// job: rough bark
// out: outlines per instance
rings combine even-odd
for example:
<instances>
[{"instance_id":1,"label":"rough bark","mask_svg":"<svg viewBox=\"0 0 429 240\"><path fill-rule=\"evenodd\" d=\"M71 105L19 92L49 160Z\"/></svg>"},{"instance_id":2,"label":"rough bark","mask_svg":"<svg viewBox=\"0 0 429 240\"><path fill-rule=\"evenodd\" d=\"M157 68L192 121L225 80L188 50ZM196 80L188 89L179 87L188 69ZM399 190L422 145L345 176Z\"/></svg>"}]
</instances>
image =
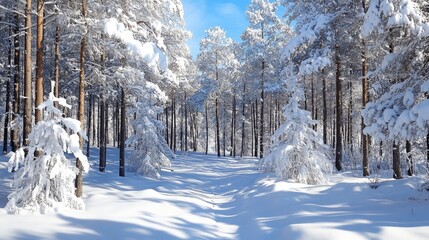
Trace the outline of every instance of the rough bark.
<instances>
[{"instance_id":1,"label":"rough bark","mask_svg":"<svg viewBox=\"0 0 429 240\"><path fill-rule=\"evenodd\" d=\"M42 120L42 111L37 108L39 105L43 103L43 67L44 69L43 63L44 47L43 43L44 39L44 0L37 0L37 25L36 56L36 74L35 97L35 121L36 123Z\"/></svg>"},{"instance_id":2,"label":"rough bark","mask_svg":"<svg viewBox=\"0 0 429 240\"><path fill-rule=\"evenodd\" d=\"M93 98L93 94L90 94L88 98L88 106L89 104L87 111L88 120L87 121L87 137L88 139L86 149L86 154L89 159L90 156L90 142L91 136L90 138L91 132L92 119L91 116L93 114L91 114Z\"/></svg>"},{"instance_id":3,"label":"rough bark","mask_svg":"<svg viewBox=\"0 0 429 240\"><path fill-rule=\"evenodd\" d=\"M14 40L13 38L14 44L14 75L13 88L12 117L11 121L14 122L17 118L18 113L19 115L20 97L20 52L19 29L19 16L17 13L15 16L15 26L13 30L14 36ZM19 147L19 131L14 127L11 131L11 149L14 153Z\"/></svg>"},{"instance_id":4,"label":"rough bark","mask_svg":"<svg viewBox=\"0 0 429 240\"><path fill-rule=\"evenodd\" d=\"M100 127L99 132L100 130L100 135L99 142L100 140L99 157L99 171L101 172L105 172L106 165L105 150L105 139L106 141L105 135L106 131L105 130L105 118L106 116L105 111L105 107L106 103L104 102L106 101L102 96L101 99L99 103L100 105L100 114L99 119Z\"/></svg>"},{"instance_id":5,"label":"rough bark","mask_svg":"<svg viewBox=\"0 0 429 240\"><path fill-rule=\"evenodd\" d=\"M260 143L259 152L259 158L263 158L264 154L264 119L265 93L265 81L264 77L265 67L265 61L262 61L262 65L261 82L261 103L260 118L260 122L259 145Z\"/></svg>"},{"instance_id":6,"label":"rough bark","mask_svg":"<svg viewBox=\"0 0 429 240\"><path fill-rule=\"evenodd\" d=\"M246 108L245 100L246 86L244 83L243 90L242 107L242 121L241 138L241 150L240 155L242 158L245 153L244 150L245 152L245 120L246 122L245 113L245 106Z\"/></svg>"},{"instance_id":7,"label":"rough bark","mask_svg":"<svg viewBox=\"0 0 429 240\"><path fill-rule=\"evenodd\" d=\"M335 160L335 164L337 171L341 171L342 169L342 130L341 132L342 126L342 92L341 73L341 69L339 53L339 47L337 43L336 48L336 60L335 58L336 66L336 139L335 156L336 156Z\"/></svg>"},{"instance_id":8,"label":"rough bark","mask_svg":"<svg viewBox=\"0 0 429 240\"><path fill-rule=\"evenodd\" d=\"M80 56L80 67L79 84L79 88L78 119L81 123L82 129L85 125L84 120L85 120L84 116L85 90L84 79L85 81L85 74L84 70L85 64L85 57L86 39L86 35L84 34L81 39ZM81 197L83 192L82 186L83 178L83 173L82 164L78 157L76 160L76 166L79 170L79 173L77 175L75 184L76 188L75 196ZM86 18L86 0L82 0L82 14L83 18ZM83 139L81 135L80 145L81 149L83 144Z\"/></svg>"},{"instance_id":9,"label":"rough bark","mask_svg":"<svg viewBox=\"0 0 429 240\"><path fill-rule=\"evenodd\" d=\"M8 73L8 79L6 83L6 91L5 112L4 128L3 137L3 154L6 154L8 149L9 130L10 110L10 104L11 86L10 88L12 75L11 73L12 59L12 48L11 43L8 55L8 62L9 66Z\"/></svg>"},{"instance_id":10,"label":"rough bark","mask_svg":"<svg viewBox=\"0 0 429 240\"><path fill-rule=\"evenodd\" d=\"M326 144L327 144L328 133L327 132L328 125L327 108L327 86L325 74L325 70L323 68L322 72L322 76L323 80L322 79L323 84L322 89L323 87L322 92L323 111L322 116L323 114L323 143Z\"/></svg>"},{"instance_id":11,"label":"rough bark","mask_svg":"<svg viewBox=\"0 0 429 240\"><path fill-rule=\"evenodd\" d=\"M402 175L400 163L400 147L399 143L394 142L393 145L393 178L397 179L401 179L402 177Z\"/></svg>"},{"instance_id":12,"label":"rough bark","mask_svg":"<svg viewBox=\"0 0 429 240\"><path fill-rule=\"evenodd\" d=\"M55 49L55 70L54 74L55 84L54 94L57 98L59 95L59 66L60 48L60 28L58 25L56 28L56 32ZM89 135L88 136L89 138Z\"/></svg>"},{"instance_id":13,"label":"rough bark","mask_svg":"<svg viewBox=\"0 0 429 240\"><path fill-rule=\"evenodd\" d=\"M185 119L185 127L184 131L185 129L184 143L185 151L188 151L188 125L189 127L188 118L188 112L187 99L187 95L185 92L185 96L184 99L185 97L184 109L185 113L184 111Z\"/></svg>"},{"instance_id":14,"label":"rough bark","mask_svg":"<svg viewBox=\"0 0 429 240\"><path fill-rule=\"evenodd\" d=\"M125 121L126 117L125 95L125 93L123 87L121 89L121 112L120 135L120 157L119 172L119 176L125 177L125 133L126 125Z\"/></svg>"},{"instance_id":15,"label":"rough bark","mask_svg":"<svg viewBox=\"0 0 429 240\"><path fill-rule=\"evenodd\" d=\"M206 139L205 143L206 141L205 148L205 154L208 154L208 145L209 133L208 116L208 108L207 103L206 101L205 108L205 121L206 125L205 123L206 131Z\"/></svg>"},{"instance_id":16,"label":"rough bark","mask_svg":"<svg viewBox=\"0 0 429 240\"><path fill-rule=\"evenodd\" d=\"M365 126L363 118L361 118L361 127L362 149L362 156L363 176L369 176L370 172L369 167L369 160L368 156L369 152L369 140L367 135L363 133L363 128L364 130ZM366 76L367 74L366 51L365 53L366 44L364 40L362 40L362 50L363 48L362 55L362 107L365 107L368 101L367 80ZM365 8L365 1L363 1L363 5Z\"/></svg>"},{"instance_id":17,"label":"rough bark","mask_svg":"<svg viewBox=\"0 0 429 240\"><path fill-rule=\"evenodd\" d=\"M407 173L408 176L413 176L414 174L414 165L411 152L412 148L411 142L407 140L406 143L407 164L408 168Z\"/></svg>"},{"instance_id":18,"label":"rough bark","mask_svg":"<svg viewBox=\"0 0 429 240\"><path fill-rule=\"evenodd\" d=\"M31 55L32 50L31 43L32 34L31 31L31 8L32 0L27 0L26 4L25 15L26 15L25 24L26 31L25 36L25 48L24 71L24 94L25 98L24 102L23 123L23 146L29 146L29 139L28 137L31 131L32 127L32 85L31 72L32 68Z\"/></svg>"},{"instance_id":19,"label":"rough bark","mask_svg":"<svg viewBox=\"0 0 429 240\"><path fill-rule=\"evenodd\" d=\"M219 118L220 120L219 113L219 97L216 97L215 103L215 107L216 129L216 138L217 156L219 157L221 156L220 145L220 127Z\"/></svg>"}]
</instances>

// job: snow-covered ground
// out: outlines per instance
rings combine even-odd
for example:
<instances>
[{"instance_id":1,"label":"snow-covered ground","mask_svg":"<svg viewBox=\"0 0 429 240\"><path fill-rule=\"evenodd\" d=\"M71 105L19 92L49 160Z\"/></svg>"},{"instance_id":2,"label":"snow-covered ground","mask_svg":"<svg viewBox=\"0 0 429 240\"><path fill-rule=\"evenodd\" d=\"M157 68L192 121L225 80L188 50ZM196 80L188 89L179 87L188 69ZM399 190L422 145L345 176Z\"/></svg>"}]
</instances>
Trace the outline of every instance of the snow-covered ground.
<instances>
[{"instance_id":1,"label":"snow-covered ground","mask_svg":"<svg viewBox=\"0 0 429 240\"><path fill-rule=\"evenodd\" d=\"M426 179L414 177L401 180L381 179L383 183L376 189L371 189L368 179L355 177L349 172L334 175L330 177L330 184L326 186L311 186L289 182L278 181L273 175L263 174L257 170L256 159L248 158L242 159L222 158L196 153L179 153L177 159L172 162L174 171L167 170L163 171L161 180L152 180L129 172L125 178L118 177L118 153L116 149L108 148L108 172L102 173L98 172L95 148L91 160L91 172L84 177L84 200L86 204L86 211L69 211L44 215L8 215L4 209L10 190L9 186L12 175L6 171L6 158L0 158L0 239L10 240L15 239L147 239L289 239L354 239L407 239L411 240L428 239L429 233L429 191L417 191L418 186Z\"/></svg>"}]
</instances>

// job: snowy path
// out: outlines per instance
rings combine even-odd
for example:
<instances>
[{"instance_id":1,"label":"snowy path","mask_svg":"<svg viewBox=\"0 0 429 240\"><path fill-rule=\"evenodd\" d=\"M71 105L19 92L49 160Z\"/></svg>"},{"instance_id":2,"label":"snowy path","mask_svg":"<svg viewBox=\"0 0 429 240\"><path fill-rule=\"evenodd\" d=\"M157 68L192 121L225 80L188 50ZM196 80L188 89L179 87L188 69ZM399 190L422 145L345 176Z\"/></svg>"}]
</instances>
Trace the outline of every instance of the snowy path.
<instances>
[{"instance_id":1,"label":"snowy path","mask_svg":"<svg viewBox=\"0 0 429 240\"><path fill-rule=\"evenodd\" d=\"M0 240L55 239L154 239L241 239L246 240L275 239L327 239L331 240L350 239L405 239L422 240L427 238L429 231L429 192L417 192L415 187L421 182L422 178L413 178L396 181L388 181L375 190L370 188L367 179L352 177L350 173L338 174L331 177L332 184L328 186L310 186L288 182L277 181L273 176L258 172L255 159L246 159L218 158L214 156L194 153L180 154L173 164L174 172L164 170L160 181L145 178L128 172L126 178L117 177L117 149L108 148L108 173L98 173L97 156L93 151L92 171L85 177L84 198L87 207L87 211L68 211L43 215L14 216L6 214L3 208L6 203L11 175L6 172L5 158L0 158Z\"/></svg>"}]
</instances>

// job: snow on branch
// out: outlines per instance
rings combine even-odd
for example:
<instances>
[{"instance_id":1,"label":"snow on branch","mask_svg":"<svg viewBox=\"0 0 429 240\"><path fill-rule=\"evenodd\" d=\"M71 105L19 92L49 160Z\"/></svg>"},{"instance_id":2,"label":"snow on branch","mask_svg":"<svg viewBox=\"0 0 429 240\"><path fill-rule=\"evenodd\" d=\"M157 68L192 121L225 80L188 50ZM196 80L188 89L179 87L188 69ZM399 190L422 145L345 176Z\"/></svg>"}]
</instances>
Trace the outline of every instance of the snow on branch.
<instances>
[{"instance_id":1,"label":"snow on branch","mask_svg":"<svg viewBox=\"0 0 429 240\"><path fill-rule=\"evenodd\" d=\"M110 37L119 40L126 45L128 50L142 58L150 67L158 67L161 71L166 71L168 67L168 63L166 55L157 47L155 43L149 42L143 43L138 40L134 38L132 31L128 30L123 23L119 22L116 18L110 18L105 21L104 32Z\"/></svg>"}]
</instances>

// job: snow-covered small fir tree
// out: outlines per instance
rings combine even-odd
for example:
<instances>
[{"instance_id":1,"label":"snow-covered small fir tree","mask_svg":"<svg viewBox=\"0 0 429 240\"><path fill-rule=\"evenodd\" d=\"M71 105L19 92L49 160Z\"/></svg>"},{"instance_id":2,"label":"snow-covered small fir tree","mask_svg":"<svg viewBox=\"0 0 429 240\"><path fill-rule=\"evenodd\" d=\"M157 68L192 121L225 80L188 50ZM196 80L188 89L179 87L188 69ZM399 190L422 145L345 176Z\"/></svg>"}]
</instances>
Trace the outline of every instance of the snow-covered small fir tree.
<instances>
[{"instance_id":1,"label":"snow-covered small fir tree","mask_svg":"<svg viewBox=\"0 0 429 240\"><path fill-rule=\"evenodd\" d=\"M40 121L34 126L30 135L30 144L26 149L22 148L18 149L15 153L10 153L9 167L9 171L15 171L14 178L12 183L13 191L8 197L9 200L5 208L10 213L14 214L39 212L40 213L46 213L53 210L57 211L66 208L82 210L85 208L84 202L75 196L75 188L74 181L79 170L66 158L65 153L71 153L82 162L84 172L88 172L89 168L89 164L86 157L82 152L80 148L78 132L81 135L81 125L80 121L74 119L62 117L63 113L53 105L56 102L63 107L72 108L67 104L65 99L55 97L52 89L48 99L37 108L44 111L44 119ZM26 150L28 155L23 154ZM68 132L72 132L71 136Z\"/></svg>"},{"instance_id":2,"label":"snow-covered small fir tree","mask_svg":"<svg viewBox=\"0 0 429 240\"><path fill-rule=\"evenodd\" d=\"M170 161L176 157L169 147L161 132L163 128L163 123L156 118L157 114L161 113L163 109L156 106L156 102L166 100L165 94L160 90L158 86L150 82L146 82L146 86L138 89L142 94L139 95L144 98L136 103L135 114L136 117L132 124L135 133L127 140L128 144L136 146L129 159L129 166L138 173L152 178L159 179L160 177L160 172L163 167L170 167L171 165Z\"/></svg>"},{"instance_id":3,"label":"snow-covered small fir tree","mask_svg":"<svg viewBox=\"0 0 429 240\"><path fill-rule=\"evenodd\" d=\"M269 154L261 160L261 166L264 171L269 172L274 172L280 179L293 179L299 182L307 184L326 184L324 173L329 173L332 168L328 155L328 147L323 144L322 137L311 127L318 122L312 119L309 112L299 108L299 100L302 99L302 93L298 88L293 93L288 103L284 108L283 114L285 121L274 134L272 137L272 143Z\"/></svg>"}]
</instances>

